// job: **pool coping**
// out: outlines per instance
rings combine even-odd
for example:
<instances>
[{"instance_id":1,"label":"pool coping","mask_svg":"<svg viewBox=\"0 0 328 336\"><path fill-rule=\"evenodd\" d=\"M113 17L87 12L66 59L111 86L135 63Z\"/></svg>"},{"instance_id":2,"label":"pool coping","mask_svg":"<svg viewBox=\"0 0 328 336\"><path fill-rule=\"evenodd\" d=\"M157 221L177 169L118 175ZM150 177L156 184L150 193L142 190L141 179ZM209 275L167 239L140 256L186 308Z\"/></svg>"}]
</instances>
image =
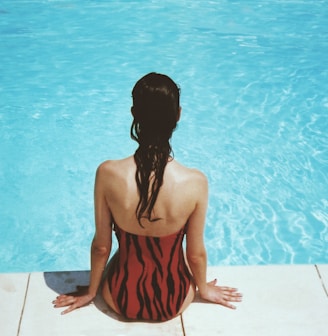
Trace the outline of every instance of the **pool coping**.
<instances>
[{"instance_id":1,"label":"pool coping","mask_svg":"<svg viewBox=\"0 0 328 336\"><path fill-rule=\"evenodd\" d=\"M18 273L0 273L0 322L2 336L45 335L106 335L110 333L117 336L139 334L146 335L201 335L205 332L209 335L289 335L323 335L327 333L328 321L328 264L322 265L280 265L258 266L221 266L208 268L208 279L218 278L220 284L238 287L244 295L243 303L238 303L235 311L217 305L206 303L196 297L194 301L182 315L172 320L160 323L130 322L120 318L107 307L100 297L96 298L93 304L62 316L59 309L53 309L51 302L59 292L67 292L74 291L76 285L87 285L89 271Z\"/></svg>"}]
</instances>

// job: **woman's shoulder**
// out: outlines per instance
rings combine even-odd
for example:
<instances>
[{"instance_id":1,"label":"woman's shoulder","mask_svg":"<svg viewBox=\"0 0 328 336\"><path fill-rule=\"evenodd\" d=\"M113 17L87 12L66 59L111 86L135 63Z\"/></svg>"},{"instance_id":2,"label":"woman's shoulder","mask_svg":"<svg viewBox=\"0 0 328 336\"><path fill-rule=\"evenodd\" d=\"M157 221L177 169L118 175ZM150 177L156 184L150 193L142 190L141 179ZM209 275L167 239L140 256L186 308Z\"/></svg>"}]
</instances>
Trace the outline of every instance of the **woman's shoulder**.
<instances>
[{"instance_id":1,"label":"woman's shoulder","mask_svg":"<svg viewBox=\"0 0 328 336\"><path fill-rule=\"evenodd\" d=\"M179 170L185 174L190 175L196 175L203 178L206 178L205 174L200 170L196 168L185 166L187 165L182 164L176 160L173 160L172 163L174 163L174 168L178 170Z\"/></svg>"},{"instance_id":2,"label":"woman's shoulder","mask_svg":"<svg viewBox=\"0 0 328 336\"><path fill-rule=\"evenodd\" d=\"M175 166L174 164L175 173L183 179L185 179L189 181L193 181L197 183L200 183L207 184L207 178L205 174L200 170L196 168L186 167L188 166L183 165L177 161L175 160L174 159Z\"/></svg>"},{"instance_id":3,"label":"woman's shoulder","mask_svg":"<svg viewBox=\"0 0 328 336\"><path fill-rule=\"evenodd\" d=\"M175 162L171 167L166 186L169 193L173 193L178 204L184 203L183 208L188 208L193 209L196 202L207 199L208 187L208 183L206 175L198 169L185 166L177 162Z\"/></svg>"},{"instance_id":4,"label":"woman's shoulder","mask_svg":"<svg viewBox=\"0 0 328 336\"><path fill-rule=\"evenodd\" d=\"M98 169L102 170L106 170L117 169L115 168L120 167L131 166L132 165L134 161L133 156L129 156L131 157L122 158L122 159L109 160L103 161L103 162L99 164Z\"/></svg>"},{"instance_id":5,"label":"woman's shoulder","mask_svg":"<svg viewBox=\"0 0 328 336\"><path fill-rule=\"evenodd\" d=\"M99 164L97 168L97 175L106 175L104 176L112 175L125 174L127 170L133 168L133 157L129 157L125 158L116 160L107 160Z\"/></svg>"}]
</instances>

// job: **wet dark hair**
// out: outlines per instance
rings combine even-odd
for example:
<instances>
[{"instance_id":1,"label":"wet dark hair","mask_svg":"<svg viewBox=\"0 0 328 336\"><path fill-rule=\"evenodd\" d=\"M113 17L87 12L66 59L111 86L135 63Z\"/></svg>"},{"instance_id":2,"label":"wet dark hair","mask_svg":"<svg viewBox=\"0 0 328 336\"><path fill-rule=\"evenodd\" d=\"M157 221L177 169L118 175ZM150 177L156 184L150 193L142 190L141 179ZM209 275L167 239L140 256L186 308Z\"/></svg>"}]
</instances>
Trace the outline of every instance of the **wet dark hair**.
<instances>
[{"instance_id":1,"label":"wet dark hair","mask_svg":"<svg viewBox=\"0 0 328 336\"><path fill-rule=\"evenodd\" d=\"M173 132L176 127L179 116L180 102L180 90L173 80L166 75L155 73L149 73L140 79L135 85L132 91L133 104L132 111L134 119L131 128L131 138L140 144L134 155L137 168L135 177L139 194L139 201L136 210L136 215L139 223L142 227L141 219L146 218L153 223L161 218L152 218L152 212L163 182L163 175L167 163L171 158L172 149L169 142Z\"/></svg>"}]
</instances>

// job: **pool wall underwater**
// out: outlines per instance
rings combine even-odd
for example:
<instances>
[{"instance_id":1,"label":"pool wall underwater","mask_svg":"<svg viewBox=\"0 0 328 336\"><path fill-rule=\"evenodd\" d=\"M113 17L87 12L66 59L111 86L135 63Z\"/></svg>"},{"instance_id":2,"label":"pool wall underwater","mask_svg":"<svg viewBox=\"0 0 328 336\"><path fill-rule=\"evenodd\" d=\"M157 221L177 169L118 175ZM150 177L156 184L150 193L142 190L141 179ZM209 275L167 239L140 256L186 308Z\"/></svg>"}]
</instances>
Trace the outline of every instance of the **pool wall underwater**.
<instances>
[{"instance_id":1,"label":"pool wall underwater","mask_svg":"<svg viewBox=\"0 0 328 336\"><path fill-rule=\"evenodd\" d=\"M132 154L137 145L129 138L131 119L131 88L141 76L151 71L164 73L172 77L181 87L182 118L172 140L175 159L186 165L202 170L209 179L210 195L205 236L210 265L243 265L328 263L328 94L328 71L326 59L328 54L328 1L106 1L78 1L60 0L44 1L2 0L0 6L0 225L0 272L21 272L89 269L89 248L94 230L93 207L93 187L95 171L99 163L107 159L116 159Z\"/></svg>"}]
</instances>

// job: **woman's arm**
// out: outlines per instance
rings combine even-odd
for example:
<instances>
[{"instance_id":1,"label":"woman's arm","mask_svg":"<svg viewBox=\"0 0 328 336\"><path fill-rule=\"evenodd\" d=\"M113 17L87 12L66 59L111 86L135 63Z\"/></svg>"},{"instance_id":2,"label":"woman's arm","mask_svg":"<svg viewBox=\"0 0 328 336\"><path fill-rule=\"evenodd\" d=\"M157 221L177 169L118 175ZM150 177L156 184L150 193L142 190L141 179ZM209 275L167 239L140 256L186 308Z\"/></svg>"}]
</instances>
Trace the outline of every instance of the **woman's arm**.
<instances>
[{"instance_id":1,"label":"woman's arm","mask_svg":"<svg viewBox=\"0 0 328 336\"><path fill-rule=\"evenodd\" d=\"M106 200L106 187L110 179L107 172L106 162L98 167L96 175L94 195L95 217L95 224L96 228L91 247L91 269L89 293L93 298L96 294L101 281L102 275L109 257L111 251L112 241L112 229L111 225L112 221L112 216Z\"/></svg>"},{"instance_id":2,"label":"woman's arm","mask_svg":"<svg viewBox=\"0 0 328 336\"><path fill-rule=\"evenodd\" d=\"M195 203L195 207L188 221L188 226L186 238L186 256L196 285L201 294L206 288L207 257L203 238L204 234L205 219L206 215L208 200L208 185L206 177L202 173L198 172L194 180L191 192L192 195L197 195L197 199Z\"/></svg>"},{"instance_id":3,"label":"woman's arm","mask_svg":"<svg viewBox=\"0 0 328 336\"><path fill-rule=\"evenodd\" d=\"M106 188L109 178L106 166L106 164L103 164L98 167L95 182L94 196L95 228L95 234L91 246L91 263L90 284L86 293L80 296L66 295L60 295L53 302L56 308L68 306L68 308L61 313L63 314L68 313L80 307L87 305L93 300L97 293L106 264L111 250L112 240L112 230L111 226L112 218L111 213L106 200Z\"/></svg>"},{"instance_id":4,"label":"woman's arm","mask_svg":"<svg viewBox=\"0 0 328 336\"><path fill-rule=\"evenodd\" d=\"M237 308L229 302L241 302L242 296L235 288L216 286L216 279L210 282L206 282L207 264L207 256L204 241L204 230L208 199L208 185L206 177L200 173L194 187L196 189L192 191L197 197L196 205L194 210L188 221L187 240L187 249L186 253L188 262L196 285L198 288L200 296L205 300L225 306L232 309Z\"/></svg>"}]
</instances>

